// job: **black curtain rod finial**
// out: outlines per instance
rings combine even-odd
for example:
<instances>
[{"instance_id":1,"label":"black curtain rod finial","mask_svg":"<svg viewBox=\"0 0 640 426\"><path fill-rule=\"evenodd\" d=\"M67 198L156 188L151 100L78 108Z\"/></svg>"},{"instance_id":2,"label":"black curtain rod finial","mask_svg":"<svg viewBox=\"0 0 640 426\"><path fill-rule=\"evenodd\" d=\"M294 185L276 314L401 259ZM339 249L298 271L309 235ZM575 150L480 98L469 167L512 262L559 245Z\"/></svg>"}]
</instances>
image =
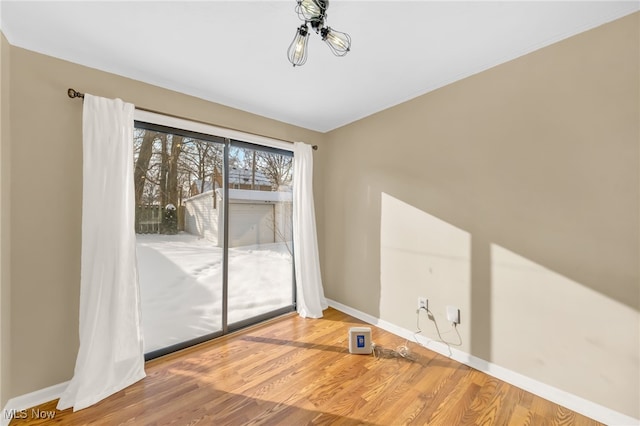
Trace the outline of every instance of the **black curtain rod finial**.
<instances>
[{"instance_id":1,"label":"black curtain rod finial","mask_svg":"<svg viewBox=\"0 0 640 426\"><path fill-rule=\"evenodd\" d=\"M69 88L67 93L70 98L84 98L84 94L77 91L71 88Z\"/></svg>"}]
</instances>

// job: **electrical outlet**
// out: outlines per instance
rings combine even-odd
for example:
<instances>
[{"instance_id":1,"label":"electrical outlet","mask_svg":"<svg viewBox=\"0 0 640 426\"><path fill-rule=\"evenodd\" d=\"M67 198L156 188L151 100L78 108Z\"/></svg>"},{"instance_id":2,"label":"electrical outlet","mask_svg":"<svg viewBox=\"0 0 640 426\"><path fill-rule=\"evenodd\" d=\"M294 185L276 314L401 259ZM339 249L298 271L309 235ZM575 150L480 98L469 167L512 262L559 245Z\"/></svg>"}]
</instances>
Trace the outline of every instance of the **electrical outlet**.
<instances>
[{"instance_id":1,"label":"electrical outlet","mask_svg":"<svg viewBox=\"0 0 640 426\"><path fill-rule=\"evenodd\" d=\"M446 308L447 317L448 321L456 324L460 324L460 312L458 308L453 306L447 305Z\"/></svg>"},{"instance_id":2,"label":"electrical outlet","mask_svg":"<svg viewBox=\"0 0 640 426\"><path fill-rule=\"evenodd\" d=\"M418 309L423 309L426 311L428 311L428 299L425 297L418 297Z\"/></svg>"}]
</instances>

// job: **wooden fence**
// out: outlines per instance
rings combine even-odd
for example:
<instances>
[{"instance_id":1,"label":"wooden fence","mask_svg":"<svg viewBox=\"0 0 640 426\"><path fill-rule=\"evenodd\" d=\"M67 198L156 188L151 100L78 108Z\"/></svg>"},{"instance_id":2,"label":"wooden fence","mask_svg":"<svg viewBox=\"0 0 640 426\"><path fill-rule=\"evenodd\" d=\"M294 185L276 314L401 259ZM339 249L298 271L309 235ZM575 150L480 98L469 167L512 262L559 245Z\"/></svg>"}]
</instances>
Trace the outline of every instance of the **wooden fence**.
<instances>
[{"instance_id":1,"label":"wooden fence","mask_svg":"<svg viewBox=\"0 0 640 426\"><path fill-rule=\"evenodd\" d=\"M163 218L166 210L162 207L157 205L136 205L135 224L135 232L139 234L161 234ZM177 220L177 231L184 231L184 206L179 206L177 210L178 215Z\"/></svg>"}]
</instances>

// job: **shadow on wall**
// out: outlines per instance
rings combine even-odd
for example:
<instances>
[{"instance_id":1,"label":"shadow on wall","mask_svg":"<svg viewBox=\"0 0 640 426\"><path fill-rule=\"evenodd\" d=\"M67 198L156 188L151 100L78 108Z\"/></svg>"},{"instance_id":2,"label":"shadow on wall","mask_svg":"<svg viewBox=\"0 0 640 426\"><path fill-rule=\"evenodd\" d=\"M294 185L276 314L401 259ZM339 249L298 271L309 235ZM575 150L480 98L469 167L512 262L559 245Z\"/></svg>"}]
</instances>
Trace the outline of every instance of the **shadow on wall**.
<instances>
[{"instance_id":1,"label":"shadow on wall","mask_svg":"<svg viewBox=\"0 0 640 426\"><path fill-rule=\"evenodd\" d=\"M415 309L398 309L398 307L417 307L417 297L426 297L436 324L425 321L426 316L421 314L421 328L426 337L437 339L435 324L445 333L452 330L442 330L448 322L445 313L446 305L456 306L466 317L471 311L471 235L467 232L420 210L383 192L381 196L380 249L380 293L379 306L380 318L410 329L418 328ZM468 319L460 323L459 330L462 337L462 350L469 352L469 328L471 323Z\"/></svg>"},{"instance_id":2,"label":"shadow on wall","mask_svg":"<svg viewBox=\"0 0 640 426\"><path fill-rule=\"evenodd\" d=\"M380 257L380 318L411 330L416 326L415 310L397 308L415 306L418 296L428 297L431 312L439 325L446 324L445 305L454 305L461 310L463 320L458 328L463 342L461 350L571 393L626 413L640 400L639 378L640 316L638 311L608 296L492 242L484 237L475 238L472 234L383 192L381 196ZM423 322L422 328L427 337L437 340L432 324Z\"/></svg>"},{"instance_id":3,"label":"shadow on wall","mask_svg":"<svg viewBox=\"0 0 640 426\"><path fill-rule=\"evenodd\" d=\"M640 401L640 362L638 349L640 345L640 315L633 309L547 268L495 244L491 244L491 304L492 354L494 363L525 374L593 401L606 401L605 405L624 413Z\"/></svg>"}]
</instances>

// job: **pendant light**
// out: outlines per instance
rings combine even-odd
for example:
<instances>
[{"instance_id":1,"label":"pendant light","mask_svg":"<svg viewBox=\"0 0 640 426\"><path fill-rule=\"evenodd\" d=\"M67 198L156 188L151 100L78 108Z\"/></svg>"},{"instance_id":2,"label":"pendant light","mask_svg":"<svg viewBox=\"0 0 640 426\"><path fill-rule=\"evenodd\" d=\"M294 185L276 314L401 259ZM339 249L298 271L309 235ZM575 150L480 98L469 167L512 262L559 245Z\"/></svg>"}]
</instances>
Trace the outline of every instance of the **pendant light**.
<instances>
[{"instance_id":1,"label":"pendant light","mask_svg":"<svg viewBox=\"0 0 640 426\"><path fill-rule=\"evenodd\" d=\"M288 58L291 63L295 66L299 66L304 65L307 59L307 45L309 37L308 36L308 27L305 23L296 30L296 34L288 50Z\"/></svg>"},{"instance_id":2,"label":"pendant light","mask_svg":"<svg viewBox=\"0 0 640 426\"><path fill-rule=\"evenodd\" d=\"M288 58L294 67L303 65L306 61L307 57L307 47L309 31L309 25L322 39L329 47L332 52L335 56L344 56L350 51L351 45L351 37L346 33L335 30L326 25L327 11L329 4L329 0L297 0L297 4L295 9L298 16L305 23L296 30L296 34L290 46L287 53Z\"/></svg>"},{"instance_id":3,"label":"pendant light","mask_svg":"<svg viewBox=\"0 0 640 426\"><path fill-rule=\"evenodd\" d=\"M349 52L351 44L351 39L349 35L345 33L334 30L331 27L321 28L321 35L322 39L329 47L333 53L337 56L345 56Z\"/></svg>"}]
</instances>

